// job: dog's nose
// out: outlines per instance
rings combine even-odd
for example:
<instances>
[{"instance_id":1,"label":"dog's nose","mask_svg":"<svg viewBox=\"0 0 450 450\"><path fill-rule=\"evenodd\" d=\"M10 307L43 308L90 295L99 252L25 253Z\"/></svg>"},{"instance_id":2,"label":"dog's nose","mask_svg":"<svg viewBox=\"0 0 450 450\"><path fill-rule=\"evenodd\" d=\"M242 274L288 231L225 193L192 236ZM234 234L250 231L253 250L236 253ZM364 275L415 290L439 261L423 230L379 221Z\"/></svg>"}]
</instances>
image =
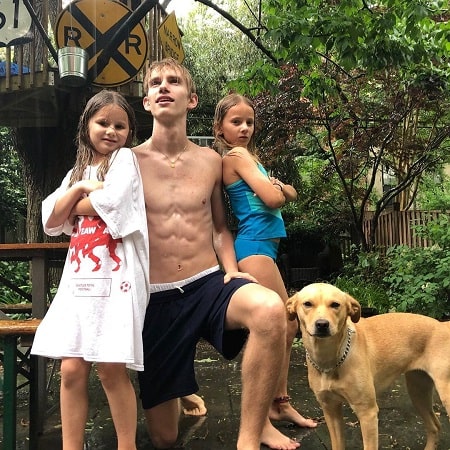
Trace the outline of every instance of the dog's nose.
<instances>
[{"instance_id":1,"label":"dog's nose","mask_svg":"<svg viewBox=\"0 0 450 450\"><path fill-rule=\"evenodd\" d=\"M329 321L325 319L320 319L316 321L315 325L317 334L322 335L328 335L329 333Z\"/></svg>"}]
</instances>

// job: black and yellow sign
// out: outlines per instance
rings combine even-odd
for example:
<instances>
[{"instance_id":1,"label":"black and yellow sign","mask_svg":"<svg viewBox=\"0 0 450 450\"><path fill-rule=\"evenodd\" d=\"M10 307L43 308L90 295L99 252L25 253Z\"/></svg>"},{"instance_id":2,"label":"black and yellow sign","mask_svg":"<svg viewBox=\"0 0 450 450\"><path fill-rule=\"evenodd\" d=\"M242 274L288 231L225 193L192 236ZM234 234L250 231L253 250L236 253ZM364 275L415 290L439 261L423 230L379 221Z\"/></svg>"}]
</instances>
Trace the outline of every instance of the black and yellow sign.
<instances>
[{"instance_id":1,"label":"black and yellow sign","mask_svg":"<svg viewBox=\"0 0 450 450\"><path fill-rule=\"evenodd\" d=\"M182 64L184 60L185 56L184 50L182 44L181 37L179 29L174 12L171 12L165 19L158 28L158 32L160 40L162 45L163 55L166 57L171 57L175 59L178 63Z\"/></svg>"},{"instance_id":2,"label":"black and yellow sign","mask_svg":"<svg viewBox=\"0 0 450 450\"><path fill-rule=\"evenodd\" d=\"M72 46L80 47L86 50L89 56L88 69L88 75L92 80L92 84L103 86L118 86L131 80L143 66L146 60L148 47L146 32L140 22L131 30L127 30L126 36L117 48L113 49L110 58L98 74L97 63L104 50L133 12L121 3L110 0L76 0L68 5L59 15L56 25L56 41L58 48Z\"/></svg>"}]
</instances>

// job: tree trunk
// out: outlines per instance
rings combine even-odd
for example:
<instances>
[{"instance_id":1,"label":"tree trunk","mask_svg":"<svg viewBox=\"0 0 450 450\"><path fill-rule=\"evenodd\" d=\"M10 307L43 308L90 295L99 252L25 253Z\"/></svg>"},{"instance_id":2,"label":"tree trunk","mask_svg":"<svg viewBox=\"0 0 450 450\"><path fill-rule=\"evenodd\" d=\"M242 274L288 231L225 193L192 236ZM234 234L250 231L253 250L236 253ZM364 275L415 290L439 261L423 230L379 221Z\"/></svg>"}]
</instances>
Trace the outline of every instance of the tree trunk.
<instances>
[{"instance_id":1,"label":"tree trunk","mask_svg":"<svg viewBox=\"0 0 450 450\"><path fill-rule=\"evenodd\" d=\"M55 239L50 239L43 234L41 219L41 203L46 196L57 188L68 170L72 167L75 160L76 151L74 143L78 121L84 102L84 96L78 92L61 99L59 110L60 124L56 127L40 127L18 128L14 130L15 145L19 155L23 162L27 205L27 242L40 242L55 241Z\"/></svg>"},{"instance_id":2,"label":"tree trunk","mask_svg":"<svg viewBox=\"0 0 450 450\"><path fill-rule=\"evenodd\" d=\"M64 142L67 138L60 127L50 128L36 128L19 128L14 130L17 150L23 162L24 170L24 178L27 203L27 242L45 242L41 221L41 205L42 201L48 193L55 189L67 170L67 166L72 160L73 151L69 151L71 146Z\"/></svg>"}]
</instances>

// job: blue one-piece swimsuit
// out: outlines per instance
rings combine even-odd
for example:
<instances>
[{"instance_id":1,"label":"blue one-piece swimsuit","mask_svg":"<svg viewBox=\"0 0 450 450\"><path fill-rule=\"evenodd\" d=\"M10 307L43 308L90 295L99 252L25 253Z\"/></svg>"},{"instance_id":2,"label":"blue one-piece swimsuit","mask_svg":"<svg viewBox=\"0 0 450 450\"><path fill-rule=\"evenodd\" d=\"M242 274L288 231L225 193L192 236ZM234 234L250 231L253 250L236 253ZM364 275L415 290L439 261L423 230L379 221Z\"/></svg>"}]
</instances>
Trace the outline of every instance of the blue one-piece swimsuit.
<instances>
[{"instance_id":1,"label":"blue one-piece swimsuit","mask_svg":"<svg viewBox=\"0 0 450 450\"><path fill-rule=\"evenodd\" d=\"M226 192L228 193L233 211L238 220L238 229L237 236L235 240L235 249L237 260L239 261L248 256L259 254L269 256L275 260L277 256L278 244L278 240L286 236L286 232L284 222L279 208L270 208L266 206L260 198L256 195L245 181L241 179L225 187ZM262 165L258 162L258 168L264 175L268 177L267 172Z\"/></svg>"}]
</instances>

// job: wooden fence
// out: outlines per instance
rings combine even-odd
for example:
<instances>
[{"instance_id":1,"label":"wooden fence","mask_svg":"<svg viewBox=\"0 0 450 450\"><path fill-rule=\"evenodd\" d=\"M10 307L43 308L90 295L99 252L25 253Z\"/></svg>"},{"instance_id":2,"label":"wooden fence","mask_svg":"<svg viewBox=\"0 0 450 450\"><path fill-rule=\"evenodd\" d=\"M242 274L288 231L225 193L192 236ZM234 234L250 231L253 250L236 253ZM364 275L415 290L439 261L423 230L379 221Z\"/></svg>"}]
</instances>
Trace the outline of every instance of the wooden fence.
<instances>
[{"instance_id":1,"label":"wooden fence","mask_svg":"<svg viewBox=\"0 0 450 450\"><path fill-rule=\"evenodd\" d=\"M427 247L431 245L430 241L420 236L419 237L413 228L418 225L423 225L439 217L440 211L390 211L382 214L378 220L378 225L375 234L375 246L378 250L383 251L390 247L397 245L405 245L411 247ZM373 216L373 212L368 211L365 216L363 227L366 239L369 240L370 233L372 228L372 224L371 220Z\"/></svg>"}]
</instances>

